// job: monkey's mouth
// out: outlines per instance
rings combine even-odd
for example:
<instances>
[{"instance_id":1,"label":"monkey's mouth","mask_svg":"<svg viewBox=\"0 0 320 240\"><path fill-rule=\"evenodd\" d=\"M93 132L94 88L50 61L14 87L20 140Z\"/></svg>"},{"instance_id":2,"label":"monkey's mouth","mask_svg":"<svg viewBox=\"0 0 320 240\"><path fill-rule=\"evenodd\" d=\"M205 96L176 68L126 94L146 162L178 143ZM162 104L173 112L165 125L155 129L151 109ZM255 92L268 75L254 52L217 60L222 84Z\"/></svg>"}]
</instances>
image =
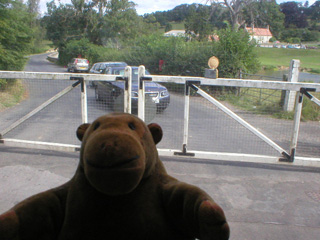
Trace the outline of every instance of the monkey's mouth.
<instances>
[{"instance_id":1,"label":"monkey's mouth","mask_svg":"<svg viewBox=\"0 0 320 240\"><path fill-rule=\"evenodd\" d=\"M135 156L127 159L119 159L111 161L109 160L102 160L104 161L99 160L99 161L86 158L86 164L94 168L99 169L104 169L123 168L127 168L136 166L136 160L140 158L139 154Z\"/></svg>"}]
</instances>

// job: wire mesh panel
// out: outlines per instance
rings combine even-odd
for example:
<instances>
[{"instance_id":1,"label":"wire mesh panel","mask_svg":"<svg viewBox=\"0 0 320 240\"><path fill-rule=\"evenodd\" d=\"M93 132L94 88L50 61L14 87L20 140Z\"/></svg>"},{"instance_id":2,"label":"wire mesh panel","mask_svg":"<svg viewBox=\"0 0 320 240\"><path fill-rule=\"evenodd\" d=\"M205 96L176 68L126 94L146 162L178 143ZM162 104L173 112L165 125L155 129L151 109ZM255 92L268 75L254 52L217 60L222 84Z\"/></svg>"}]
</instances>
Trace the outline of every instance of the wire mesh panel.
<instances>
[{"instance_id":1,"label":"wire mesh panel","mask_svg":"<svg viewBox=\"0 0 320 240\"><path fill-rule=\"evenodd\" d=\"M276 156L282 155L256 135L249 130L206 99L194 93L191 98L190 111L190 122L189 149L207 151L252 154L256 154ZM237 92L241 90L233 91L216 88L201 86L202 89L206 89L209 95L217 99L223 99L219 102L256 129L263 134L272 139L285 139L285 143L283 147L287 147L291 137L285 135L292 130L292 124L282 124L282 121L276 122L274 117L270 113L266 114L255 112L255 107L253 104L251 110L245 109L245 106L240 103L241 96L237 97ZM279 138L274 138L274 131ZM202 139L206 139L205 143ZM247 104L245 101L243 104Z\"/></svg>"},{"instance_id":2,"label":"wire mesh panel","mask_svg":"<svg viewBox=\"0 0 320 240\"><path fill-rule=\"evenodd\" d=\"M72 88L71 85L75 82L63 80L40 80L27 79L25 80L21 80L24 93L24 100L17 105L1 112L1 133L17 121L24 119L21 124L20 124L5 134L5 138L12 138L26 140L49 142L55 142L69 144L78 143L75 133L77 126L81 124L81 114L80 91L80 87Z\"/></svg>"},{"instance_id":3,"label":"wire mesh panel","mask_svg":"<svg viewBox=\"0 0 320 240\"><path fill-rule=\"evenodd\" d=\"M155 116L151 121L158 123L162 127L163 131L163 138L161 142L157 145L159 148L172 149L181 149L183 141L184 117L184 84L166 83L160 83L161 85L166 87L169 93L170 101L166 108L162 108Z\"/></svg>"}]
</instances>

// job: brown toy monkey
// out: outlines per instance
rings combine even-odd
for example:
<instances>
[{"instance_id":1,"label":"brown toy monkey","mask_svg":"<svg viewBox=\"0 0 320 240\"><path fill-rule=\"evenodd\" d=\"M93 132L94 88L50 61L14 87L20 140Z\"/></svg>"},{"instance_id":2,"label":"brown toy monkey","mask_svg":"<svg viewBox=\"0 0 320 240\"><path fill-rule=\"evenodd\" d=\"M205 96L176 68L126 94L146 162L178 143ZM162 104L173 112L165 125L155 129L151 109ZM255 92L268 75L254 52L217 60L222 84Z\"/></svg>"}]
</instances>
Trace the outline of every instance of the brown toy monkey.
<instances>
[{"instance_id":1,"label":"brown toy monkey","mask_svg":"<svg viewBox=\"0 0 320 240\"><path fill-rule=\"evenodd\" d=\"M160 159L155 145L162 139L162 131L160 126L156 124L145 125L139 118L129 114L110 114L98 118L91 124L82 124L77 131L77 136L82 142L79 165L73 178L64 185L33 196L23 201L4 214L0 215L0 240L26 239L93 240L170 240L189 239L220 240L229 238L229 228L222 209L202 190L194 186L179 181L168 175Z\"/></svg>"}]
</instances>

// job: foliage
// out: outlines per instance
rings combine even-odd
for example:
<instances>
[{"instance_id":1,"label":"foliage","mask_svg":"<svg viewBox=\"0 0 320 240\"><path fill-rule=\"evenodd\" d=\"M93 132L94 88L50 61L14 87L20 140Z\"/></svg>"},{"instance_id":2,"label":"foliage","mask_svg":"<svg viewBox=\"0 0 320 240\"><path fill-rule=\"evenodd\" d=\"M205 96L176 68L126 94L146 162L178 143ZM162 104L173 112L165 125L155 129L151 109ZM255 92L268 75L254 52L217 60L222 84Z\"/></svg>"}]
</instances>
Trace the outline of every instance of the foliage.
<instances>
[{"instance_id":1,"label":"foliage","mask_svg":"<svg viewBox=\"0 0 320 240\"><path fill-rule=\"evenodd\" d=\"M197 36L198 36L199 40L207 40L209 36L213 29L213 25L210 24L210 17L211 19L210 13L210 9L201 5L199 5L191 11L190 10L189 14L186 19L185 26L186 32L193 33Z\"/></svg>"},{"instance_id":2,"label":"foliage","mask_svg":"<svg viewBox=\"0 0 320 240\"><path fill-rule=\"evenodd\" d=\"M67 43L64 48L60 49L59 54L59 62L62 64L66 65L72 58L79 57L85 58L89 60L89 62L93 62L98 58L99 54L99 47L89 42L89 40L85 38L84 38L80 40L72 40Z\"/></svg>"},{"instance_id":3,"label":"foliage","mask_svg":"<svg viewBox=\"0 0 320 240\"><path fill-rule=\"evenodd\" d=\"M22 70L25 63L24 55L28 52L31 46L32 38L31 34L32 32L28 24L28 14L25 7L22 3L18 1L6 0L0 0L0 16L1 14L0 23L0 70Z\"/></svg>"},{"instance_id":4,"label":"foliage","mask_svg":"<svg viewBox=\"0 0 320 240\"><path fill-rule=\"evenodd\" d=\"M165 37L161 35L153 34L154 35L145 36L138 39L133 43L129 54L125 56L125 61L132 65L144 65L153 73L158 74L160 73L166 75L188 75L199 76L203 75L203 70L210 56L210 52L212 52L212 47L209 43L205 44L194 42L186 42L185 37ZM159 69L159 61L163 59L164 63L161 72Z\"/></svg>"},{"instance_id":5,"label":"foliage","mask_svg":"<svg viewBox=\"0 0 320 240\"><path fill-rule=\"evenodd\" d=\"M306 28L308 25L307 19L307 15L305 13L301 8L301 4L300 4L296 2L286 2L281 4L280 3L281 10L285 15L285 26L286 28L291 27L302 28Z\"/></svg>"},{"instance_id":6,"label":"foliage","mask_svg":"<svg viewBox=\"0 0 320 240\"><path fill-rule=\"evenodd\" d=\"M47 35L50 40L52 40L57 47L63 47L69 41L84 38L97 45L107 45L113 42L118 48L123 41L134 38L140 34L153 30L156 25L150 24L150 26L145 22L144 22L142 17L138 16L134 7L135 5L127 0L103 0L90 2L86 2L79 0L72 1L72 4L62 4L56 5L54 0L50 1L52 2L47 3L48 13L43 19L43 22L47 29Z\"/></svg>"},{"instance_id":7,"label":"foliage","mask_svg":"<svg viewBox=\"0 0 320 240\"><path fill-rule=\"evenodd\" d=\"M284 28L284 20L285 16L280 10L280 6L274 1L263 1L255 2L255 1L250 4L244 7L243 16L245 20L247 26L251 26L253 25L259 27L263 27L265 28L269 26L270 30L275 38L279 38L281 33Z\"/></svg>"},{"instance_id":8,"label":"foliage","mask_svg":"<svg viewBox=\"0 0 320 240\"><path fill-rule=\"evenodd\" d=\"M165 37L158 35L145 36L135 41L129 55L126 55L125 61L133 65L145 65L151 72L156 74L160 73L166 75L180 75L203 76L204 70L207 66L208 59L213 55L219 58L220 62L219 69L219 76L224 77L236 77L241 69L247 72L253 72L257 70L259 65L256 54L254 52L254 45L249 42L249 37L247 33L243 31L236 32L229 29L218 31L220 39L218 42L188 42L182 37ZM164 60L164 65L161 72L159 70L159 61Z\"/></svg>"},{"instance_id":9,"label":"foliage","mask_svg":"<svg viewBox=\"0 0 320 240\"><path fill-rule=\"evenodd\" d=\"M215 50L215 54L219 59L220 63L219 68L219 75L225 77L238 77L240 69L245 72L250 73L257 71L259 67L259 63L256 55L254 49L255 45L253 42L249 42L249 37L248 33L243 30L234 31L230 28L218 31L219 40L216 44Z\"/></svg>"},{"instance_id":10,"label":"foliage","mask_svg":"<svg viewBox=\"0 0 320 240\"><path fill-rule=\"evenodd\" d=\"M319 31L311 31L307 29L300 29L294 28L290 28L282 31L280 39L285 42L292 42L292 39L296 38L299 39L298 43L302 42L306 42L319 41L320 39L320 35Z\"/></svg>"},{"instance_id":11,"label":"foliage","mask_svg":"<svg viewBox=\"0 0 320 240\"><path fill-rule=\"evenodd\" d=\"M165 37L159 34L154 34L141 37L128 42L128 47L124 49L106 48L92 44L88 39L74 40L70 41L60 52L60 62L65 64L72 58L80 55L86 58L91 62L106 61L124 61L131 65L145 65L147 69L154 74L173 75L203 76L209 58L214 55L220 59L219 76L224 77L236 77L240 70L248 72L254 72L258 66L258 62L255 54L253 50L254 45L249 42L249 37L245 31L234 32L230 28L219 32L220 42L208 42L188 41L183 37ZM164 63L160 70L159 63L161 59Z\"/></svg>"}]
</instances>

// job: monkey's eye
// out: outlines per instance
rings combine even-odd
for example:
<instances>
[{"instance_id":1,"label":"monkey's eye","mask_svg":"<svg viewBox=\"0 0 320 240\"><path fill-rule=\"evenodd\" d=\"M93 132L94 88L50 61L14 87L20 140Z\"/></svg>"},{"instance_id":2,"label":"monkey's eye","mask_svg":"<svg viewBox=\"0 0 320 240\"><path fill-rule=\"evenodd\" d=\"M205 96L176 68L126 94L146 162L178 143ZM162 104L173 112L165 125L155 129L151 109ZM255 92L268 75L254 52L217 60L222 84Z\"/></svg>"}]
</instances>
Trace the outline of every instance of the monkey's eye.
<instances>
[{"instance_id":1,"label":"monkey's eye","mask_svg":"<svg viewBox=\"0 0 320 240\"><path fill-rule=\"evenodd\" d=\"M135 124L131 122L131 123L128 124L128 125L131 130L135 130L136 129Z\"/></svg>"},{"instance_id":2,"label":"monkey's eye","mask_svg":"<svg viewBox=\"0 0 320 240\"><path fill-rule=\"evenodd\" d=\"M99 129L100 123L98 122L94 124L93 130L96 130L98 127Z\"/></svg>"}]
</instances>

